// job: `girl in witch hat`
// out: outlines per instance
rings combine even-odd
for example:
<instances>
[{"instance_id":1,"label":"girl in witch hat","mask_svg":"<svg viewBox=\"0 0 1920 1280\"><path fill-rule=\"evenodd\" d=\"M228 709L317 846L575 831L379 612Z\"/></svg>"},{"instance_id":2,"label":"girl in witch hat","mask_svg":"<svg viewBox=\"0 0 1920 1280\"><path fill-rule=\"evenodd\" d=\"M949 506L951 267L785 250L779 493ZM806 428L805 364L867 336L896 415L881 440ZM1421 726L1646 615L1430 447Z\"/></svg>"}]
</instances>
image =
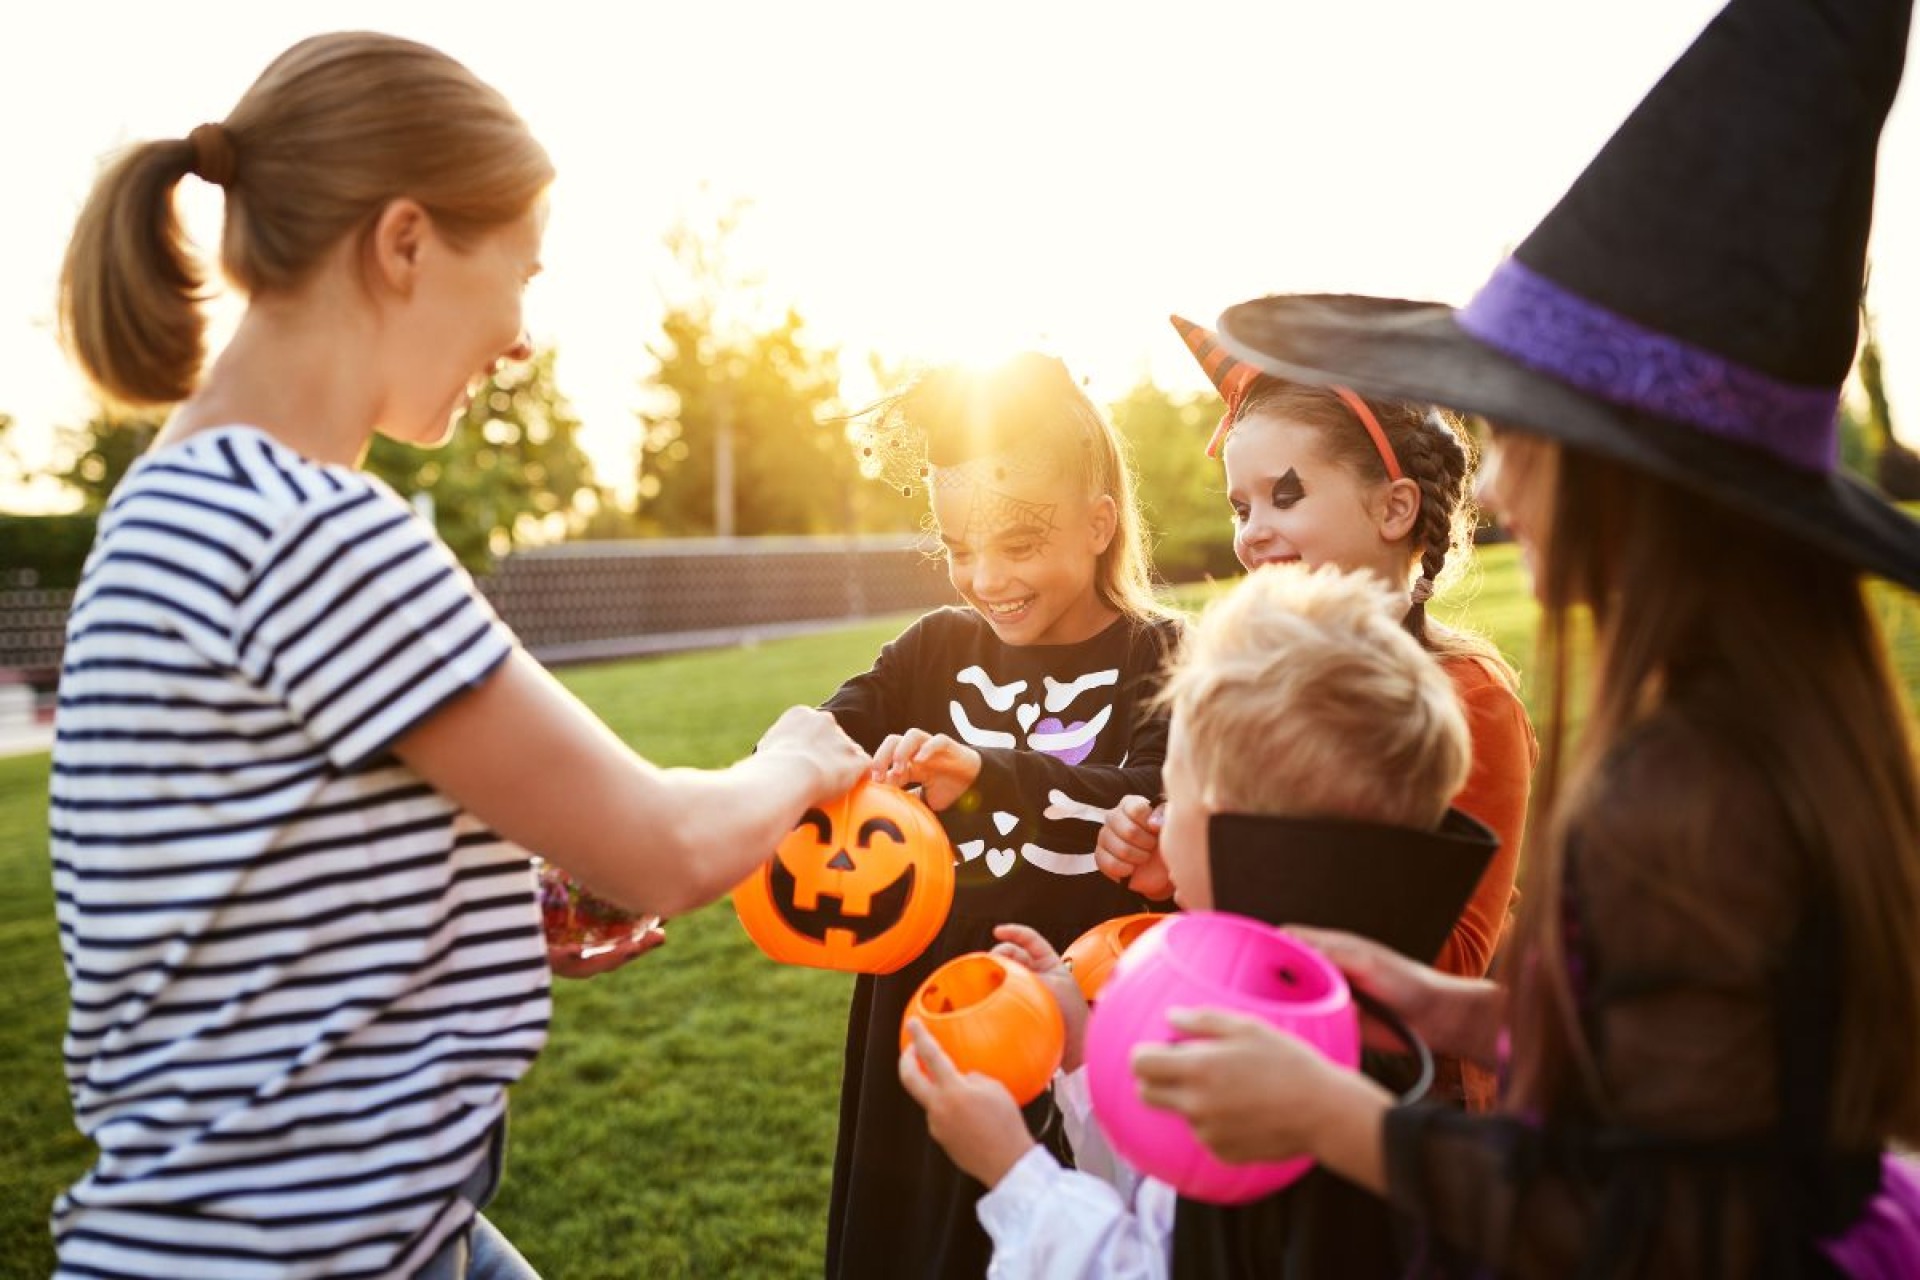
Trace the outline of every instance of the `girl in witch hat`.
<instances>
[{"instance_id":1,"label":"girl in witch hat","mask_svg":"<svg viewBox=\"0 0 1920 1280\"><path fill-rule=\"evenodd\" d=\"M1496 442L1482 492L1526 548L1543 605L1553 713L1509 986L1446 977L1347 935L1311 934L1357 983L1400 1011L1436 1047L1510 1066L1501 1116L1393 1107L1379 1088L1244 1020L1198 1011L1183 1022L1193 1040L1135 1057L1146 1096L1186 1115L1225 1158L1262 1160L1304 1152L1386 1197L1425 1231L1435 1259L1498 1275L1912 1275L1920 1272L1920 1198L1912 1172L1886 1152L1920 1140L1920 792L1902 710L1862 587L1868 572L1920 589L1920 527L1834 467L1836 403L1854 348L1878 135L1899 83L1911 0L1820 6L1793 0L1733 0L1603 150L1557 207L1466 308L1352 297L1278 297L1237 305L1221 321L1231 351L1280 377L1444 404L1488 419ZM1591 622L1584 733L1572 748L1564 736L1575 616Z\"/></svg>"},{"instance_id":2,"label":"girl in witch hat","mask_svg":"<svg viewBox=\"0 0 1920 1280\"><path fill-rule=\"evenodd\" d=\"M1246 568L1291 561L1368 570L1409 595L1405 626L1437 658L1452 680L1473 734L1473 770L1454 806L1492 826L1501 848L1434 963L1441 971L1470 978L1486 975L1507 924L1537 745L1510 666L1488 641L1430 620L1425 606L1438 581L1463 567L1471 545L1470 443L1439 410L1401 400L1362 397L1345 386L1318 386L1270 377L1228 353L1209 330L1175 315L1173 325L1227 402L1207 452L1224 460L1236 555ZM1155 820L1145 797L1130 797L1111 811L1101 834L1102 867L1140 888L1154 886L1163 875ZM1451 1061L1439 1092L1484 1110L1493 1102L1495 1075L1484 1068Z\"/></svg>"}]
</instances>

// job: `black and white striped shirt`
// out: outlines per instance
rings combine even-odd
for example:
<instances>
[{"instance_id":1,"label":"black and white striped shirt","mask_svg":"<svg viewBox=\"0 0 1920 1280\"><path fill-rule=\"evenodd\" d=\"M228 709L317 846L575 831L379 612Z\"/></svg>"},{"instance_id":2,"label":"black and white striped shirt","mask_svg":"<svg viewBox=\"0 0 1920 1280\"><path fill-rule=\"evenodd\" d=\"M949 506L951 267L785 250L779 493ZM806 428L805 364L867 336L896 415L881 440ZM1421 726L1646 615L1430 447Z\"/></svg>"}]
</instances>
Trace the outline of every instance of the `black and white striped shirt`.
<instances>
[{"instance_id":1,"label":"black and white striped shirt","mask_svg":"<svg viewBox=\"0 0 1920 1280\"><path fill-rule=\"evenodd\" d=\"M251 427L203 432L139 461L114 494L72 607L52 758L51 843L59 929L72 998L64 1055L78 1127L99 1146L98 1163L54 1205L60 1276L380 1276L409 1273L472 1217L456 1195L504 1111L506 1086L523 1074L547 1035L549 982L528 860L392 758L390 743L500 666L514 642L428 527L376 478L307 461Z\"/></svg>"}]
</instances>

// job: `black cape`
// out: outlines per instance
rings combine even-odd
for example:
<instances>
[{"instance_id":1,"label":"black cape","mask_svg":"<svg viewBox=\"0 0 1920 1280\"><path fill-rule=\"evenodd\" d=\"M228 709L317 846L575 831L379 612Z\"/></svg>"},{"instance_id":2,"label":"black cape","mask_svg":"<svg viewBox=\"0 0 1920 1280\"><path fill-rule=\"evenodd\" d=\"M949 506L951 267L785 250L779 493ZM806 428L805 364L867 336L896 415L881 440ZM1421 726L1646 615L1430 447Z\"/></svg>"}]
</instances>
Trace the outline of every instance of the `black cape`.
<instances>
[{"instance_id":1,"label":"black cape","mask_svg":"<svg viewBox=\"0 0 1920 1280\"><path fill-rule=\"evenodd\" d=\"M1354 822L1216 814L1209 825L1215 907L1272 923L1335 928L1368 936L1426 963L1440 951L1499 843L1487 827L1463 813L1452 810L1432 832ZM1181 1198L1175 1213L1171 1275L1178 1280L1353 1278L1400 1276L1414 1237L1382 1199L1318 1168L1284 1190L1247 1206L1218 1206ZM1398 1093L1407 1084L1407 1059L1369 1052L1363 1065L1370 1075Z\"/></svg>"}]
</instances>

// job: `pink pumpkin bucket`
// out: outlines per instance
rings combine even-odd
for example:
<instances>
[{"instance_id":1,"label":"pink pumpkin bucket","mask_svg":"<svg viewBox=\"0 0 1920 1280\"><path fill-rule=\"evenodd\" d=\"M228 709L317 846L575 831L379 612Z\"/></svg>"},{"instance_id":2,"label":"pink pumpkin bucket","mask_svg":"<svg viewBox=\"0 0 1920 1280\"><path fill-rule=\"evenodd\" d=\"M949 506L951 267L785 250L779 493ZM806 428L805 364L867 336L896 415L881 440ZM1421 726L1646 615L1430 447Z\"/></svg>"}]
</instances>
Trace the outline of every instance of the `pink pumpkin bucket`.
<instances>
[{"instance_id":1,"label":"pink pumpkin bucket","mask_svg":"<svg viewBox=\"0 0 1920 1280\"><path fill-rule=\"evenodd\" d=\"M1084 1046L1094 1115L1115 1151L1142 1172L1162 1180L1189 1198L1219 1204L1243 1204L1273 1193L1311 1169L1313 1161L1305 1157L1277 1163L1231 1164L1219 1160L1196 1138L1184 1117L1142 1103L1129 1058L1135 1045L1183 1040L1165 1020L1168 1009L1206 1007L1255 1017L1296 1036L1342 1066L1354 1069L1361 1057L1358 1014L1344 976L1322 955L1270 925L1222 911L1173 914L1123 952L1090 1017Z\"/></svg>"}]
</instances>

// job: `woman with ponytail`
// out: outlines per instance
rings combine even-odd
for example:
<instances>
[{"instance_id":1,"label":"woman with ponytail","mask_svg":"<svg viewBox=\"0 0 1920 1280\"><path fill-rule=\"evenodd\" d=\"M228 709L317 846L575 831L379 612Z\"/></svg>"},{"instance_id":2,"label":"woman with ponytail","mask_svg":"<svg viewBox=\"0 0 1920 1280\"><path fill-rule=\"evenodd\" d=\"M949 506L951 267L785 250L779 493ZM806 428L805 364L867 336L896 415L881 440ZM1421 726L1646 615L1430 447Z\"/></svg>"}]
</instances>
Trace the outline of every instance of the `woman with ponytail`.
<instances>
[{"instance_id":1,"label":"woman with ponytail","mask_svg":"<svg viewBox=\"0 0 1920 1280\"><path fill-rule=\"evenodd\" d=\"M791 709L745 761L720 771L661 770L632 754L519 648L428 525L358 464L375 433L426 447L443 442L478 379L502 359L524 358L521 293L538 271L550 161L503 97L443 53L399 38L352 32L303 40L272 63L224 121L130 149L105 171L79 219L62 273L60 311L71 350L100 393L125 404L174 406L163 431L111 496L71 611L52 762L50 850L71 1010L64 1052L77 1126L99 1147L96 1165L53 1206L59 1276L216 1275L232 1277L529 1275L525 1262L478 1214L499 1179L506 1091L542 1048L549 1015L549 966L527 851L533 849L635 911L675 916L719 897L766 856L806 810L851 787L869 761L824 712ZM203 272L175 219L173 191L189 174L225 192L221 269L248 304L230 345L204 370ZM581 975L609 962L562 955L551 962Z\"/></svg>"}]
</instances>

